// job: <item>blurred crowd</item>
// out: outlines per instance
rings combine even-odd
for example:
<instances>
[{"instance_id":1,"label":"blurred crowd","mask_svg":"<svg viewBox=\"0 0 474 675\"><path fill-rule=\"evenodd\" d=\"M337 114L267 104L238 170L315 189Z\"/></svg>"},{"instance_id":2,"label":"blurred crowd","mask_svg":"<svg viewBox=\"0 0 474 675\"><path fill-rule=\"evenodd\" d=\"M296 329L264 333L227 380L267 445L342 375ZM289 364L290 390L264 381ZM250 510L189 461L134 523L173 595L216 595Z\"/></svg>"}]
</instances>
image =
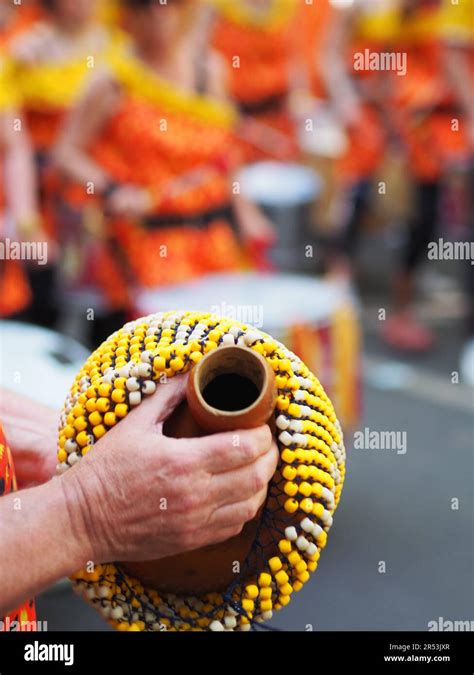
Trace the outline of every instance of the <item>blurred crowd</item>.
<instances>
[{"instance_id":1,"label":"blurred crowd","mask_svg":"<svg viewBox=\"0 0 474 675\"><path fill-rule=\"evenodd\" d=\"M0 316L20 318L53 327L70 311L95 311L88 338L93 346L135 312L137 293L223 271L272 269L268 254L279 234L266 213L239 189L238 172L247 164L269 160L309 166L321 175L325 186L313 214L313 228L325 243L327 272L351 277L358 242L389 157L398 159L399 171L410 184L411 201L405 215L406 241L393 286L393 309L381 336L394 347L422 352L434 339L413 313L416 275L430 242L436 239L441 204L446 202L447 177L451 179L450 211L456 211L463 238L471 239L474 123L473 82L474 58L474 0L41 0L0 0L0 142L2 185L0 196L0 238L5 254L0 261ZM48 243L47 263L39 265L30 246L31 261L13 254L12 242ZM463 261L468 298L474 296L474 267ZM468 332L474 336L474 313L470 310Z\"/></svg>"}]
</instances>

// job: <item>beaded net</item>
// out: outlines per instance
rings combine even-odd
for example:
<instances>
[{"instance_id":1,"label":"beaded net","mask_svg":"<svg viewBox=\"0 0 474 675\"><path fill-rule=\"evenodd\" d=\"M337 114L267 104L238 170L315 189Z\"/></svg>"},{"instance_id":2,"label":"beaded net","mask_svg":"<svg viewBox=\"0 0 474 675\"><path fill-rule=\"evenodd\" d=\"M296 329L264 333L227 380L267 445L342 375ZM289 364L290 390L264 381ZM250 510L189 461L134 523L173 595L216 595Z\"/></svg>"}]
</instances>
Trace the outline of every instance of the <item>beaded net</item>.
<instances>
[{"instance_id":1,"label":"beaded net","mask_svg":"<svg viewBox=\"0 0 474 675\"><path fill-rule=\"evenodd\" d=\"M299 591L317 568L320 552L325 546L333 515L339 501L345 475L345 453L341 428L331 403L319 381L296 355L270 336L253 327L211 314L181 311L154 314L129 323L109 337L88 359L78 374L65 403L60 420L58 455L58 473L63 472L79 461L107 431L160 385L160 379L189 371L207 352L226 344L238 344L259 352L273 368L278 393L275 414L275 423L280 459L269 488L252 547L229 586L223 591L189 595L164 592L148 587L128 574L116 563L96 565L92 571L82 570L71 577L75 590L94 606L110 624L119 630L134 631L238 630L243 631L264 627L274 611L288 604L293 593ZM134 378L134 391L128 391L127 378Z\"/></svg>"}]
</instances>

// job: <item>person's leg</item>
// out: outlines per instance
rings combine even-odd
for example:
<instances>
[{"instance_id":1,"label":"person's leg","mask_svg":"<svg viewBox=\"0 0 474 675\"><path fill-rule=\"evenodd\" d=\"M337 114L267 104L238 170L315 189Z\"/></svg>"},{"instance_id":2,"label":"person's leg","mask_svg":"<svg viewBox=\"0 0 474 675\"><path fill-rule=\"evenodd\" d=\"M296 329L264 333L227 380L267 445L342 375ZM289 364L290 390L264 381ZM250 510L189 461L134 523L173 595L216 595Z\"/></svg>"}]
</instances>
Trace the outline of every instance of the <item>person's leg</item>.
<instances>
[{"instance_id":1,"label":"person's leg","mask_svg":"<svg viewBox=\"0 0 474 675\"><path fill-rule=\"evenodd\" d=\"M382 336L387 343L396 348L411 351L423 351L429 348L433 342L433 336L430 330L419 322L413 314L412 306L415 295L416 274L420 265L426 257L428 244L434 238L437 226L440 186L439 182L426 182L418 181L415 186L415 213L409 228L408 239L403 258L401 268L395 279L394 286L394 309L384 326Z\"/></svg>"}]
</instances>

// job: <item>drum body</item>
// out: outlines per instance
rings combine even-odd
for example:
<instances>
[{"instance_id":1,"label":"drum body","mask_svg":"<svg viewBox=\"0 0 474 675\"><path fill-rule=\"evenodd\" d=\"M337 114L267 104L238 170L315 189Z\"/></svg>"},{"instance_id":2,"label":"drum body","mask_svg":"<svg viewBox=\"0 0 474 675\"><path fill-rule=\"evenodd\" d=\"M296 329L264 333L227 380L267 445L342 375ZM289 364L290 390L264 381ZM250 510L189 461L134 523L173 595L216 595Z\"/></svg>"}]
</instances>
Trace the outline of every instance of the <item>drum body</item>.
<instances>
[{"instance_id":1,"label":"drum body","mask_svg":"<svg viewBox=\"0 0 474 675\"><path fill-rule=\"evenodd\" d=\"M360 336L357 299L344 286L332 281L322 280L294 274L266 274L244 273L211 275L190 283L144 292L137 296L138 309L139 313L149 313L158 306L165 311L177 307L187 307L197 311L210 311L260 328L285 344L314 371L333 401L343 428L348 429L356 424L361 412L360 361Z\"/></svg>"}]
</instances>

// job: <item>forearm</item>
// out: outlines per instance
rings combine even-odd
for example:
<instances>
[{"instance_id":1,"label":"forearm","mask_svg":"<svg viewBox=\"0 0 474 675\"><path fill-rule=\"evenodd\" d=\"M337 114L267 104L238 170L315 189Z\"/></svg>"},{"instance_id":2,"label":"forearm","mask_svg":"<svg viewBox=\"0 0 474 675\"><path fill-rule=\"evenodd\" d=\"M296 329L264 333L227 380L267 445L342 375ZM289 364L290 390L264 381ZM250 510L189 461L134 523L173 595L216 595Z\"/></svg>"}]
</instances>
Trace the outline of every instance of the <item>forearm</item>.
<instances>
[{"instance_id":1,"label":"forearm","mask_svg":"<svg viewBox=\"0 0 474 675\"><path fill-rule=\"evenodd\" d=\"M88 541L78 526L80 519L74 512L79 506L67 500L62 487L61 478L57 477L45 485L7 495L0 499L0 615L11 610L28 598L40 592L62 577L73 573L83 567L92 556Z\"/></svg>"}]
</instances>

